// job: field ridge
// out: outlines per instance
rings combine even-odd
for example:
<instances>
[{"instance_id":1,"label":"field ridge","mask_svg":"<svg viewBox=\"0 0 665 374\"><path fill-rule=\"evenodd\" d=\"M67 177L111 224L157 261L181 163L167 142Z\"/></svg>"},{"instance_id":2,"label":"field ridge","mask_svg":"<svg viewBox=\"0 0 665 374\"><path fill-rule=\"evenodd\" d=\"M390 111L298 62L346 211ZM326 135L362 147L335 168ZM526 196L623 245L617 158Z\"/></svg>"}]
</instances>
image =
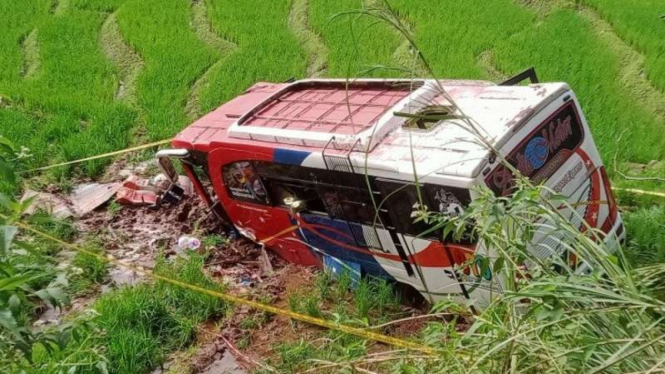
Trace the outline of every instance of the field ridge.
<instances>
[{"instance_id":1,"label":"field ridge","mask_svg":"<svg viewBox=\"0 0 665 374\"><path fill-rule=\"evenodd\" d=\"M494 59L494 55L493 50L489 49L482 52L476 56L476 61L477 65L484 69L488 75L491 80L495 82L500 82L506 80L509 76L497 68Z\"/></svg>"},{"instance_id":2,"label":"field ridge","mask_svg":"<svg viewBox=\"0 0 665 374\"><path fill-rule=\"evenodd\" d=\"M658 115L661 120L665 121L665 108L662 103L665 103L665 94L656 88L650 80L643 73L646 57L631 45L621 38L613 29L610 23L605 20L592 8L578 3L578 13L590 23L598 38L606 44L610 50L615 53L619 62L620 70L620 75L619 79L622 84L632 96L640 102L640 105L652 111Z\"/></svg>"},{"instance_id":3,"label":"field ridge","mask_svg":"<svg viewBox=\"0 0 665 374\"><path fill-rule=\"evenodd\" d=\"M401 41L394 51L392 56L393 60L397 62L398 66L406 69L413 70L413 76L418 77L425 77L430 75L420 58L414 60L414 49L409 40L392 26L388 26L391 30ZM400 23L404 26L410 35L415 35L415 28L409 20L396 12L395 16ZM381 9L384 5L382 0L366 0L364 5L369 8L374 8Z\"/></svg>"},{"instance_id":4,"label":"field ridge","mask_svg":"<svg viewBox=\"0 0 665 374\"><path fill-rule=\"evenodd\" d=\"M23 64L21 72L22 76L27 79L35 76L39 69L40 65L40 49L38 39L38 29L34 28L31 32L26 35L20 42L23 55Z\"/></svg>"},{"instance_id":5,"label":"field ridge","mask_svg":"<svg viewBox=\"0 0 665 374\"><path fill-rule=\"evenodd\" d=\"M299 41L302 47L308 56L307 71L307 77L320 77L325 75L327 67L327 63L328 51L320 36L311 29L309 22L309 0L293 0L289 11L288 22L289 26Z\"/></svg>"},{"instance_id":6,"label":"field ridge","mask_svg":"<svg viewBox=\"0 0 665 374\"><path fill-rule=\"evenodd\" d=\"M144 63L140 55L129 45L125 42L116 19L116 11L107 16L101 27L99 39L102 48L107 58L119 69L119 76L118 87L115 95L115 99L128 102L134 106L137 102L137 79L144 67Z\"/></svg>"},{"instance_id":7,"label":"field ridge","mask_svg":"<svg viewBox=\"0 0 665 374\"><path fill-rule=\"evenodd\" d=\"M207 14L207 11L204 0L193 0L191 7L192 26L198 39L207 45L220 52L223 55L207 68L200 77L195 80L190 89L185 106L185 113L191 119L195 119L202 115L202 109L200 104L200 100L202 93L202 89L211 83L212 72L221 67L225 57L238 47L236 44L219 36L213 29Z\"/></svg>"},{"instance_id":8,"label":"field ridge","mask_svg":"<svg viewBox=\"0 0 665 374\"><path fill-rule=\"evenodd\" d=\"M70 0L53 0L52 6L51 7L51 11L54 15L58 15L62 14L67 11L70 5Z\"/></svg>"}]
</instances>

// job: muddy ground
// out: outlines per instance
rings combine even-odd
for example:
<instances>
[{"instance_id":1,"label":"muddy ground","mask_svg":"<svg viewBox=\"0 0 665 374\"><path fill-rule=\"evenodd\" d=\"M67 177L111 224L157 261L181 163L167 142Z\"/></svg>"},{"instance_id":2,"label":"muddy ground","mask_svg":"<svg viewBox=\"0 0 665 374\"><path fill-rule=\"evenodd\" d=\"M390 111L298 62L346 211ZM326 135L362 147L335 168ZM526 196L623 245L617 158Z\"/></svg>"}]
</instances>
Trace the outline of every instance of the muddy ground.
<instances>
[{"instance_id":1,"label":"muddy ground","mask_svg":"<svg viewBox=\"0 0 665 374\"><path fill-rule=\"evenodd\" d=\"M157 256L169 257L183 255L177 244L179 236L189 235L202 239L215 235L218 239L213 243L203 240L200 250L209 252L205 271L214 279L225 285L230 293L288 309L288 295L311 287L318 270L288 264L268 251L267 255L272 269L267 269L259 259L262 253L259 246L243 238L230 238L197 196L192 196L175 205L164 204L158 207L137 207L121 206L111 200L93 211L75 220L75 226L80 234L79 242L93 239L101 243L108 257L145 270L153 269ZM259 326L251 329L242 328L242 322L258 313L243 306L234 306L231 315L219 321L210 321L200 327L196 346L186 351L173 353L163 367L156 369L154 374L181 373L195 374L244 373L263 366L264 360L277 357L276 345L301 339L314 340L322 337L323 329L302 323L295 323L284 317L265 315ZM131 174L148 177L155 173L154 165L146 163L128 169L125 160L112 165L103 180L116 182ZM131 270L118 266L110 268L110 280L98 291L105 292L118 287L129 286L146 280ZM426 320L413 320L391 326L391 336L409 336L422 329ZM70 310L82 310L92 304L96 295L75 299ZM56 323L61 316L58 312L47 310L42 316L41 324ZM405 306L402 315L406 317L422 314L424 310ZM372 352L389 348L378 344L371 344ZM63 253L63 264L67 263L71 253Z\"/></svg>"}]
</instances>

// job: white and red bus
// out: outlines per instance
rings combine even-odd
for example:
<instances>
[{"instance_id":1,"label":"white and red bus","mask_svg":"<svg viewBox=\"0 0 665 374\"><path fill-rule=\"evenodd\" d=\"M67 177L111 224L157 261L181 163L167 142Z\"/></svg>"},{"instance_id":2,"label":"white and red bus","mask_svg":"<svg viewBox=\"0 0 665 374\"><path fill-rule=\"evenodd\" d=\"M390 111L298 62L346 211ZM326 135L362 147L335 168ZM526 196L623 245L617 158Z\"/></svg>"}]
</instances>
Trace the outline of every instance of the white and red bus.
<instances>
[{"instance_id":1,"label":"white and red bus","mask_svg":"<svg viewBox=\"0 0 665 374\"><path fill-rule=\"evenodd\" d=\"M500 276L470 265L482 255L483 242L443 240L440 231L421 237L427 227L414 221L411 214L417 199L416 176L424 203L434 212L457 215L474 199L474 186L486 186L499 195L510 194L514 175L500 163L488 144L527 177L569 197L579 214L566 212L576 225L596 227L615 239L625 235L604 168L576 96L566 83L503 85L482 81L454 80L392 80L362 79L352 80L318 79L281 83L260 83L191 124L172 140L173 149L158 152L159 162L169 168L169 158L179 158L202 199L224 220L248 238L261 243L289 262L310 266L338 263L363 275L371 275L409 285L431 301L450 296L486 303L493 292L501 292ZM485 140L484 145L457 120L425 121L394 113L445 114L460 110L473 119ZM537 233L531 250L539 256L553 256L557 241L547 233ZM455 106L444 98L442 87Z\"/></svg>"}]
</instances>

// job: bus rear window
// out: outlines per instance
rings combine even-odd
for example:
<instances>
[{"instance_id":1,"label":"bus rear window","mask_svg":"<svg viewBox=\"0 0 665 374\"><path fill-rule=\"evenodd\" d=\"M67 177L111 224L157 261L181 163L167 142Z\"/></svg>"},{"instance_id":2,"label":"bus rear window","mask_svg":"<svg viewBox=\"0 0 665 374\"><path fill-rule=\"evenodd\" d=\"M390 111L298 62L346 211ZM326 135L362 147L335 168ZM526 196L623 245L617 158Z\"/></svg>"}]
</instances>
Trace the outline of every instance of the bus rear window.
<instances>
[{"instance_id":1,"label":"bus rear window","mask_svg":"<svg viewBox=\"0 0 665 374\"><path fill-rule=\"evenodd\" d=\"M529 178L536 183L546 180L557 170L561 167L582 143L584 139L584 133L579 116L573 101L569 101L534 130L511 151L505 159L524 176ZM486 184L496 194L502 196L509 195L514 185L514 177L510 170L500 163L485 179Z\"/></svg>"}]
</instances>

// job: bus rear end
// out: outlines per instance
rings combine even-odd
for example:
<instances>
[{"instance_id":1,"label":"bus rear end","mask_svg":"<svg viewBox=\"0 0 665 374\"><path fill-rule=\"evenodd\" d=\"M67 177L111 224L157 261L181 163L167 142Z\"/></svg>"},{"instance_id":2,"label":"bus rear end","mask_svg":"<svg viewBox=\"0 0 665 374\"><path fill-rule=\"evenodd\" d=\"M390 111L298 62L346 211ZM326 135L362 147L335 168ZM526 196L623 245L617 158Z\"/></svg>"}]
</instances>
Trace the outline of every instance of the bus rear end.
<instances>
[{"instance_id":1,"label":"bus rear end","mask_svg":"<svg viewBox=\"0 0 665 374\"><path fill-rule=\"evenodd\" d=\"M612 249L625 235L622 222L611 189L606 170L601 160L590 131L575 94L566 86L559 96L546 103L505 142L500 151L508 162L522 174L536 184L543 184L554 192L568 197L567 203L558 207L563 216L582 232L600 230L602 239L608 243ZM556 255L567 257L570 266L580 272L588 272L588 266L579 262L575 256L566 252L559 243L559 235L548 230L540 229L534 236L530 250L533 255L543 259ZM515 183L512 173L503 165L499 164L481 181L498 195L503 196L510 195Z\"/></svg>"}]
</instances>

